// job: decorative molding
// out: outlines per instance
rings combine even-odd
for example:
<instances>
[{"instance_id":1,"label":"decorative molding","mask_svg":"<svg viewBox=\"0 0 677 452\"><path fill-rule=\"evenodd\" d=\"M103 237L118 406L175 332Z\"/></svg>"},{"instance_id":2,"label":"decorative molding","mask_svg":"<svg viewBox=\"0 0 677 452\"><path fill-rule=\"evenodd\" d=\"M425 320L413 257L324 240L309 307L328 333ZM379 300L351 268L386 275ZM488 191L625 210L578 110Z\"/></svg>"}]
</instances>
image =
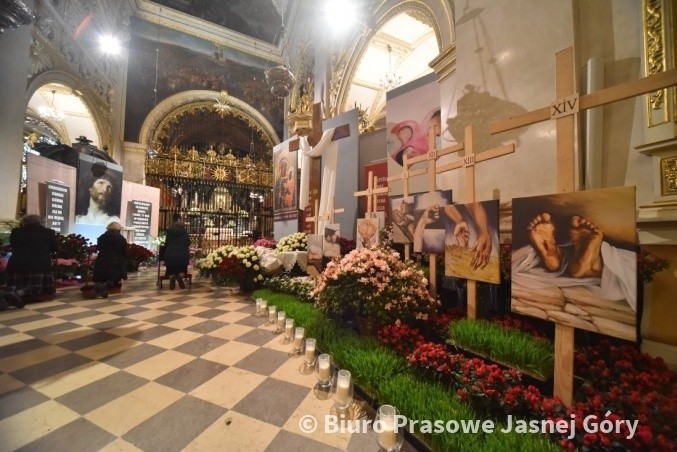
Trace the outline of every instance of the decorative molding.
<instances>
[{"instance_id":1,"label":"decorative molding","mask_svg":"<svg viewBox=\"0 0 677 452\"><path fill-rule=\"evenodd\" d=\"M666 23L665 13L666 9L665 0L643 0L643 27L645 71L646 77L667 70ZM669 91L665 88L648 94L646 100L647 128L667 123L669 119L667 96Z\"/></svg>"},{"instance_id":2,"label":"decorative molding","mask_svg":"<svg viewBox=\"0 0 677 452\"><path fill-rule=\"evenodd\" d=\"M456 44L452 43L448 48L443 50L438 56L429 63L430 66L438 76L438 83L444 80L455 73L456 69Z\"/></svg>"},{"instance_id":3,"label":"decorative molding","mask_svg":"<svg viewBox=\"0 0 677 452\"><path fill-rule=\"evenodd\" d=\"M123 153L130 154L141 154L146 155L147 145L139 143L128 142L124 141L123 144Z\"/></svg>"}]
</instances>

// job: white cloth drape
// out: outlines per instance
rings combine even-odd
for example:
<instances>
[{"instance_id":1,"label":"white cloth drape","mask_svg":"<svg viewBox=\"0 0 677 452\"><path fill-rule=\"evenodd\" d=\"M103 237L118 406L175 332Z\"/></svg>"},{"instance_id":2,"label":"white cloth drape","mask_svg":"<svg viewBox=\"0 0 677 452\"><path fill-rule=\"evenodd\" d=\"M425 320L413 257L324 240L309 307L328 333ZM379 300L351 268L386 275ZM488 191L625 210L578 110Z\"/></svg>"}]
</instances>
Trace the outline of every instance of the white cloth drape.
<instances>
[{"instance_id":1,"label":"white cloth drape","mask_svg":"<svg viewBox=\"0 0 677 452\"><path fill-rule=\"evenodd\" d=\"M299 203L299 208L304 209L308 206L309 200L310 165L312 157L324 157L324 164L322 172L322 181L320 197L319 213L327 212L335 193L338 142L332 141L334 127L323 132L322 139L312 148L305 137L300 138L299 148L302 157L301 164L301 175ZM324 230L324 220L317 223L319 233Z\"/></svg>"}]
</instances>

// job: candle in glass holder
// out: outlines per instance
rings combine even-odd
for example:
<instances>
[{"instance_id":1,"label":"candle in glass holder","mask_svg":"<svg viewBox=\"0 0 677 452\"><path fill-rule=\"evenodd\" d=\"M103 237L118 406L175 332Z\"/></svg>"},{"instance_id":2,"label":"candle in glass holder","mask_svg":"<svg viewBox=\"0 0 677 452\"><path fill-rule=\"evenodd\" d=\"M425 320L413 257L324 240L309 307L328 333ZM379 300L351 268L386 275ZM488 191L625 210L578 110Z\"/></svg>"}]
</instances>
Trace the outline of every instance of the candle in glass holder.
<instances>
[{"instance_id":1,"label":"candle in glass holder","mask_svg":"<svg viewBox=\"0 0 677 452\"><path fill-rule=\"evenodd\" d=\"M291 340L294 330L294 319L287 318L285 321L285 328L284 335L287 340Z\"/></svg>"},{"instance_id":2,"label":"candle in glass holder","mask_svg":"<svg viewBox=\"0 0 677 452\"><path fill-rule=\"evenodd\" d=\"M267 311L267 300L263 300L262 298L260 305L260 310L258 313L259 316L264 316Z\"/></svg>"},{"instance_id":3,"label":"candle in glass holder","mask_svg":"<svg viewBox=\"0 0 677 452\"><path fill-rule=\"evenodd\" d=\"M305 344L305 351L304 358L306 363L310 363L314 362L315 358L316 343L316 339L312 338L307 338Z\"/></svg>"},{"instance_id":4,"label":"candle in glass holder","mask_svg":"<svg viewBox=\"0 0 677 452\"><path fill-rule=\"evenodd\" d=\"M271 324L275 324L277 309L275 305L274 305L268 307L268 322Z\"/></svg>"},{"instance_id":5,"label":"candle in glass holder","mask_svg":"<svg viewBox=\"0 0 677 452\"><path fill-rule=\"evenodd\" d=\"M396 408L390 405L382 405L378 411L379 420L381 421L381 429L379 433L379 438L378 442L381 447L388 451L397 449L398 445L398 433L395 427L395 416L397 412Z\"/></svg>"},{"instance_id":6,"label":"candle in glass holder","mask_svg":"<svg viewBox=\"0 0 677 452\"><path fill-rule=\"evenodd\" d=\"M350 388L351 384L351 373L347 370L341 369L338 373L336 391L335 396L335 400L338 405L343 406L348 405L351 400Z\"/></svg>"},{"instance_id":7,"label":"candle in glass holder","mask_svg":"<svg viewBox=\"0 0 677 452\"><path fill-rule=\"evenodd\" d=\"M302 327L298 327L295 329L294 342L294 347L296 350L300 350L303 342L303 340L305 333L305 329Z\"/></svg>"},{"instance_id":8,"label":"candle in glass holder","mask_svg":"<svg viewBox=\"0 0 677 452\"><path fill-rule=\"evenodd\" d=\"M278 311L277 316L277 329L281 331L282 331L283 327L284 329L286 317L286 312L284 311Z\"/></svg>"},{"instance_id":9,"label":"candle in glass holder","mask_svg":"<svg viewBox=\"0 0 677 452\"><path fill-rule=\"evenodd\" d=\"M321 354L318 358L318 379L321 381L326 381L331 379L331 368L330 355L326 354Z\"/></svg>"},{"instance_id":10,"label":"candle in glass holder","mask_svg":"<svg viewBox=\"0 0 677 452\"><path fill-rule=\"evenodd\" d=\"M257 298L255 301L255 315L258 315L260 312L261 307L260 309L262 299L261 298Z\"/></svg>"}]
</instances>

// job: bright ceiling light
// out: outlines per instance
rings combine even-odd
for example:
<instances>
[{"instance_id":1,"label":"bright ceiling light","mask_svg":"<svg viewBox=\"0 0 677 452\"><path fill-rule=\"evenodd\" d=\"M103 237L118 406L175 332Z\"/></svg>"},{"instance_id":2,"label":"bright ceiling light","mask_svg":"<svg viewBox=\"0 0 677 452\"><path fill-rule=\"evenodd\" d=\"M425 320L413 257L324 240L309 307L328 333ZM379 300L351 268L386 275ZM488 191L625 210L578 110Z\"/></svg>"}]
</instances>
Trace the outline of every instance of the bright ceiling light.
<instances>
[{"instance_id":1,"label":"bright ceiling light","mask_svg":"<svg viewBox=\"0 0 677 452\"><path fill-rule=\"evenodd\" d=\"M120 53L121 49L120 41L116 37L109 35L105 35L100 37L99 42L101 50L104 54L116 55Z\"/></svg>"},{"instance_id":2,"label":"bright ceiling light","mask_svg":"<svg viewBox=\"0 0 677 452\"><path fill-rule=\"evenodd\" d=\"M354 2L346 0L327 0L325 3L325 13L327 22L334 32L345 32L352 28L353 24L357 22L358 18L358 8Z\"/></svg>"}]
</instances>

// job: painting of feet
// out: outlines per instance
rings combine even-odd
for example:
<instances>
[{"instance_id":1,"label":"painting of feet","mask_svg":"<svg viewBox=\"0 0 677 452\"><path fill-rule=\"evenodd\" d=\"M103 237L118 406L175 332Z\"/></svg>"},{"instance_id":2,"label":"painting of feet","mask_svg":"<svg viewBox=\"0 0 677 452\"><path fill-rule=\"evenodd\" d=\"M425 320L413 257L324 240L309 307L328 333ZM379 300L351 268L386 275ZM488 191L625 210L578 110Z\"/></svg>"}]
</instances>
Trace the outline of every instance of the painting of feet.
<instances>
[{"instance_id":1,"label":"painting of feet","mask_svg":"<svg viewBox=\"0 0 677 452\"><path fill-rule=\"evenodd\" d=\"M497 199L474 203L449 205L444 208L445 236L445 275L496 284L500 283L498 223L499 203Z\"/></svg>"},{"instance_id":2,"label":"painting of feet","mask_svg":"<svg viewBox=\"0 0 677 452\"><path fill-rule=\"evenodd\" d=\"M628 340L636 340L637 299L635 193L634 186L513 199L512 282L511 295L512 311Z\"/></svg>"}]
</instances>

